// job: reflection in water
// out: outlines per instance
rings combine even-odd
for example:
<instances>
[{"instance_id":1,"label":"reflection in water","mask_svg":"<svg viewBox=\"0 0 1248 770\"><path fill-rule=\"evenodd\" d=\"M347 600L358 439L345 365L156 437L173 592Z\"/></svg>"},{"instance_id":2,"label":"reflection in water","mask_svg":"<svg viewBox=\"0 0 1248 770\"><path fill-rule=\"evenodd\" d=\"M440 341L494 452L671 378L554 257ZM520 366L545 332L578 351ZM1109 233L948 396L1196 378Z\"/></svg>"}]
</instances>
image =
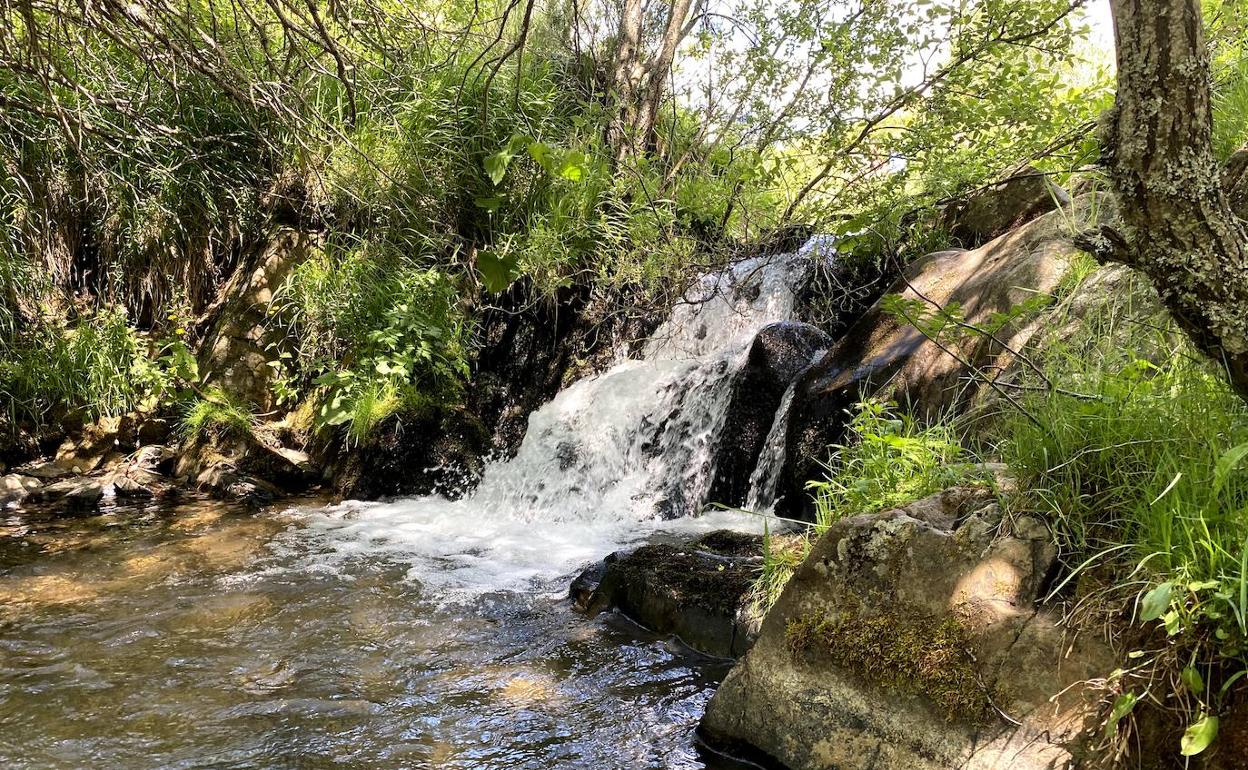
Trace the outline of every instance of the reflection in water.
<instances>
[{"instance_id":1,"label":"reflection in water","mask_svg":"<svg viewBox=\"0 0 1248 770\"><path fill-rule=\"evenodd\" d=\"M616 618L585 620L556 595L565 583L552 582L529 594L490 593L466 607L441 606L406 577L410 565L363 560L336 572L309 570L289 548L268 548L274 536L298 522L279 513L251 515L215 503L185 503L178 509L120 509L95 517L70 520L9 516L0 535L0 766L12 770L74 768L706 768L693 744L691 730L725 668Z\"/></svg>"}]
</instances>

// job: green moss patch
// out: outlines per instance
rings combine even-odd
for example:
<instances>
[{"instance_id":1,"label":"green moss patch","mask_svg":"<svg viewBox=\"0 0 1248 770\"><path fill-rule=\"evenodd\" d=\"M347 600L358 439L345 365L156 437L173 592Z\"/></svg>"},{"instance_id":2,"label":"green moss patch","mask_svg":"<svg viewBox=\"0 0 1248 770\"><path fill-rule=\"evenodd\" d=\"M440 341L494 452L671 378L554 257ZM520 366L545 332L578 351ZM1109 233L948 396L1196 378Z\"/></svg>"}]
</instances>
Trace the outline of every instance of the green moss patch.
<instances>
[{"instance_id":1,"label":"green moss patch","mask_svg":"<svg viewBox=\"0 0 1248 770\"><path fill-rule=\"evenodd\" d=\"M837 665L853 671L872 684L916 693L932 701L951 721L957 719L978 723L988 721L993 695L980 680L970 648L970 635L966 627L954 618L935 618L915 608L901 608L888 614L867 614L856 604L834 613L818 612L792 620L786 626L786 646L795 658L831 658Z\"/></svg>"}]
</instances>

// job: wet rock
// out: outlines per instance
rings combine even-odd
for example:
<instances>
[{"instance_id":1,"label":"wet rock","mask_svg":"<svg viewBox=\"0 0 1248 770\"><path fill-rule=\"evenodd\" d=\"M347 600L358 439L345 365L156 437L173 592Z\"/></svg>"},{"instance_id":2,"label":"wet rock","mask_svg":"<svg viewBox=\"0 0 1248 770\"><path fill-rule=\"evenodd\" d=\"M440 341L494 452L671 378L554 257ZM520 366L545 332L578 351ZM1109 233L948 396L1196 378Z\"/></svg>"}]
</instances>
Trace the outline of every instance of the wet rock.
<instances>
[{"instance_id":1,"label":"wet rock","mask_svg":"<svg viewBox=\"0 0 1248 770\"><path fill-rule=\"evenodd\" d=\"M28 498L30 502L53 503L62 503L67 510L76 512L94 509L104 496L104 484L97 479L82 477L71 477L48 484L32 491Z\"/></svg>"},{"instance_id":2,"label":"wet rock","mask_svg":"<svg viewBox=\"0 0 1248 770\"><path fill-rule=\"evenodd\" d=\"M178 487L162 474L133 465L124 468L106 477L106 483L111 484L117 497L132 498L172 497L178 493Z\"/></svg>"},{"instance_id":3,"label":"wet rock","mask_svg":"<svg viewBox=\"0 0 1248 770\"><path fill-rule=\"evenodd\" d=\"M176 451L167 446L157 444L142 447L129 459L128 467L158 474L167 475L173 472L179 455Z\"/></svg>"},{"instance_id":4,"label":"wet rock","mask_svg":"<svg viewBox=\"0 0 1248 770\"><path fill-rule=\"evenodd\" d=\"M797 322L778 322L763 328L751 344L746 363L737 376L726 412L723 431L724 439L715 457L715 476L708 495L708 500L732 506L744 506L749 489L751 473L755 467L785 393L792 381L809 366L817 355L831 346L832 340L817 327Z\"/></svg>"},{"instance_id":5,"label":"wet rock","mask_svg":"<svg viewBox=\"0 0 1248 770\"><path fill-rule=\"evenodd\" d=\"M490 447L490 434L482 423L466 411L452 410L417 414L397 414L384 421L364 443L342 454L342 458L332 470L336 494L344 498L367 499L398 495L437 492L454 499L473 487L484 469L484 458Z\"/></svg>"},{"instance_id":6,"label":"wet rock","mask_svg":"<svg viewBox=\"0 0 1248 770\"><path fill-rule=\"evenodd\" d=\"M1056 614L1035 604L1056 557L1050 541L1031 529L1015 533L990 496L977 489L955 489L899 509L840 520L821 536L765 620L756 644L736 665L708 705L701 729L712 743L726 748L747 746L795 770L935 769L1008 767L1023 770L1064 766L1082 753L1082 735L1097 722L1091 694L1079 683L1113 669L1113 656L1092 641L1067 638Z\"/></svg>"},{"instance_id":7,"label":"wet rock","mask_svg":"<svg viewBox=\"0 0 1248 770\"><path fill-rule=\"evenodd\" d=\"M1071 198L1046 175L1033 167L1027 166L1001 181L950 204L944 210L941 223L954 241L966 248L975 248L1062 205L1068 205Z\"/></svg>"},{"instance_id":8,"label":"wet rock","mask_svg":"<svg viewBox=\"0 0 1248 770\"><path fill-rule=\"evenodd\" d=\"M726 533L713 533L685 545L649 544L628 553L613 554L578 577L571 588L574 601L592 615L615 608L654 631L674 634L691 647L713 656L732 657L744 653L754 639L743 612L746 596L760 569L761 537Z\"/></svg>"},{"instance_id":9,"label":"wet rock","mask_svg":"<svg viewBox=\"0 0 1248 770\"><path fill-rule=\"evenodd\" d=\"M216 497L227 500L232 500L252 505L262 505L282 497L283 490L268 481L241 473L237 468L228 463L219 463L203 470L194 479L196 485Z\"/></svg>"},{"instance_id":10,"label":"wet rock","mask_svg":"<svg viewBox=\"0 0 1248 770\"><path fill-rule=\"evenodd\" d=\"M21 502L30 495L32 491L39 489L43 483L37 478L17 473L0 476L0 506Z\"/></svg>"},{"instance_id":11,"label":"wet rock","mask_svg":"<svg viewBox=\"0 0 1248 770\"><path fill-rule=\"evenodd\" d=\"M1096 202L1089 195L1075 201L1071 214L1050 213L972 251L953 250L933 253L908 266L902 278L826 353L799 377L786 433L787 457L780 476L778 513L805 518L812 515L805 482L821 476L829 445L842 440L849 407L869 395L895 401L912 413L925 418L963 412L972 405L985 379L1009 370L1016 360L1015 351L1021 350L1046 326L1045 307L1023 305L1057 289L1078 249L1070 240L1067 218L1112 217L1113 203L1102 194ZM931 340L906 319L953 306L960 307L962 321L977 328L996 327L992 335L968 331Z\"/></svg>"},{"instance_id":12,"label":"wet rock","mask_svg":"<svg viewBox=\"0 0 1248 770\"><path fill-rule=\"evenodd\" d=\"M16 469L16 473L36 478L45 482L64 478L73 475L72 471L54 462L48 461L40 461L21 466Z\"/></svg>"}]
</instances>

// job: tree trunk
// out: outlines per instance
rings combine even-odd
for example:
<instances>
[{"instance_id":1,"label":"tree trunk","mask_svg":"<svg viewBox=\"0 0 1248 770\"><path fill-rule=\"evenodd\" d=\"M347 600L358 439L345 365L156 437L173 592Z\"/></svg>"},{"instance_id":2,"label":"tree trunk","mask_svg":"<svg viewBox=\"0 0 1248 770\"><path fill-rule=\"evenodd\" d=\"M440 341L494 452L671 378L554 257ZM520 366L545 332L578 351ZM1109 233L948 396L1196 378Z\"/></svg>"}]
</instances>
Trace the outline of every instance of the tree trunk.
<instances>
[{"instance_id":1,"label":"tree trunk","mask_svg":"<svg viewBox=\"0 0 1248 770\"><path fill-rule=\"evenodd\" d=\"M657 146L656 130L658 117L667 81L679 43L689 32L686 22L693 7L693 0L672 0L658 52L648 62L643 37L644 11L642 0L624 0L610 82L615 102L615 113L608 128L608 143L614 149L616 163L653 149Z\"/></svg>"},{"instance_id":2,"label":"tree trunk","mask_svg":"<svg viewBox=\"0 0 1248 770\"><path fill-rule=\"evenodd\" d=\"M1120 200L1122 226L1121 237L1101 235L1097 250L1146 273L1178 324L1202 350L1225 365L1235 390L1248 400L1248 237L1244 223L1234 215L1222 186L1222 175L1212 151L1209 59L1204 40L1199 0L1111 0L1117 48L1118 82L1116 102L1107 125L1111 175Z\"/></svg>"}]
</instances>

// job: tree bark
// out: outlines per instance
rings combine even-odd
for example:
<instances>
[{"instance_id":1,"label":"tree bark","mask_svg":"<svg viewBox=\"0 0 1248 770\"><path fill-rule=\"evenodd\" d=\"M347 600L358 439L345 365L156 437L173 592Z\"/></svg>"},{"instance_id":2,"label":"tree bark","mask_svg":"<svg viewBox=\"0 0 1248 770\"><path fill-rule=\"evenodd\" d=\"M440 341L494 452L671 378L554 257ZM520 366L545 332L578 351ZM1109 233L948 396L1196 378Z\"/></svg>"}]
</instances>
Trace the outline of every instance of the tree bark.
<instances>
[{"instance_id":1,"label":"tree bark","mask_svg":"<svg viewBox=\"0 0 1248 770\"><path fill-rule=\"evenodd\" d=\"M1121 235L1106 231L1099 236L1095 251L1132 266L1147 275L1175 320L1201 350L1226 366L1233 387L1248 400L1248 231L1232 210L1222 184L1222 174L1212 150L1211 76L1199 0L1111 0L1117 50L1118 86L1115 104L1106 127L1110 172L1120 203Z\"/></svg>"},{"instance_id":2,"label":"tree bark","mask_svg":"<svg viewBox=\"0 0 1248 770\"><path fill-rule=\"evenodd\" d=\"M610 81L615 104L615 112L607 131L608 144L614 149L616 163L655 148L658 114L665 91L666 83L679 43L689 32L686 21L694 7L693 0L672 0L659 46L652 58L648 57L643 35L644 17L644 4L642 0L624 0Z\"/></svg>"}]
</instances>

